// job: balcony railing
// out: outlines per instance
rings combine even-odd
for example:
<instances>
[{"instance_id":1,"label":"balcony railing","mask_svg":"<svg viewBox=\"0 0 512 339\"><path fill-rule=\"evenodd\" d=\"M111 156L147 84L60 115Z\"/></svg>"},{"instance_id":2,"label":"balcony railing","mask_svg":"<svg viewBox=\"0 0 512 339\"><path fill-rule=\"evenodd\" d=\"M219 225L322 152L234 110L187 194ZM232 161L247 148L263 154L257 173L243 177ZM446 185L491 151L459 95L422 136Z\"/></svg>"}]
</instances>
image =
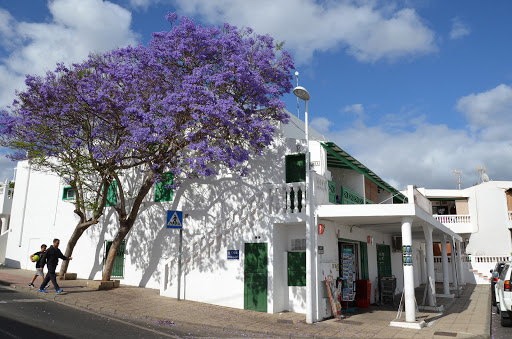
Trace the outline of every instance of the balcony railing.
<instances>
[{"instance_id":1,"label":"balcony railing","mask_svg":"<svg viewBox=\"0 0 512 339\"><path fill-rule=\"evenodd\" d=\"M374 204L374 202L368 199L366 199L360 195L352 191L345 187L341 186L341 192L340 190L341 196L341 204Z\"/></svg>"},{"instance_id":2,"label":"balcony railing","mask_svg":"<svg viewBox=\"0 0 512 339\"><path fill-rule=\"evenodd\" d=\"M469 223L471 222L470 217L470 215L433 215L433 217L437 219L440 223L445 224L454 224Z\"/></svg>"}]
</instances>

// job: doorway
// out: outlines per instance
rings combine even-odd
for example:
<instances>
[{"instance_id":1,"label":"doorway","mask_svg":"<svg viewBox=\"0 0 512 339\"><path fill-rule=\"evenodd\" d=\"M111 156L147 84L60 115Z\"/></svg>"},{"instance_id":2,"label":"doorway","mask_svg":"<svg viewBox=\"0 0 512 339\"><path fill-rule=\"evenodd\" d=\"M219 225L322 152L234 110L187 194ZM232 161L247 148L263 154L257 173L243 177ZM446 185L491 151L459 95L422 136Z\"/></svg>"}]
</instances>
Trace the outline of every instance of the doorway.
<instances>
[{"instance_id":1,"label":"doorway","mask_svg":"<svg viewBox=\"0 0 512 339\"><path fill-rule=\"evenodd\" d=\"M267 299L268 277L268 256L267 243L245 243L244 252L244 308L246 309L263 312L267 312Z\"/></svg>"}]
</instances>

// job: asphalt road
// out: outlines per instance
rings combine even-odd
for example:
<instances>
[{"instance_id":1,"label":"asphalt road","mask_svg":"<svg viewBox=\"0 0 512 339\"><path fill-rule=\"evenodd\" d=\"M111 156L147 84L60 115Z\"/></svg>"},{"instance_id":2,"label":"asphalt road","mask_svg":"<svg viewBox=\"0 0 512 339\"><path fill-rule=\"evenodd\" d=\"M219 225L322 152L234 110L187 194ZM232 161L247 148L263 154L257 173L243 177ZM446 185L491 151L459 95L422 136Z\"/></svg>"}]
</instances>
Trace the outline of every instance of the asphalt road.
<instances>
[{"instance_id":1,"label":"asphalt road","mask_svg":"<svg viewBox=\"0 0 512 339\"><path fill-rule=\"evenodd\" d=\"M179 325L171 323L153 323L105 316L77 308L71 307L52 301L46 300L25 292L20 292L9 287L0 285L0 338L122 338L172 338L195 337L233 337L233 333L217 332L204 328L191 330Z\"/></svg>"},{"instance_id":2,"label":"asphalt road","mask_svg":"<svg viewBox=\"0 0 512 339\"><path fill-rule=\"evenodd\" d=\"M491 338L496 339L501 338L505 339L506 338L512 338L512 327L502 327L501 325L501 321L500 316L497 312L495 306L491 306Z\"/></svg>"}]
</instances>

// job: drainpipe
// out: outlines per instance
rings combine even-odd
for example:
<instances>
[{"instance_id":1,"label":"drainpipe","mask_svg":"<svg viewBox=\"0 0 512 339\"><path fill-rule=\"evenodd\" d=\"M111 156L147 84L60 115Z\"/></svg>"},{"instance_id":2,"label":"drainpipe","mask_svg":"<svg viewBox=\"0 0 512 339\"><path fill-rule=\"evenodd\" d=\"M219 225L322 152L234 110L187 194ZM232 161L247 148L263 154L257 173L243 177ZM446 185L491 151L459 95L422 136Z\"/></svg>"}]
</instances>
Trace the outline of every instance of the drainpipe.
<instances>
[{"instance_id":1,"label":"drainpipe","mask_svg":"<svg viewBox=\"0 0 512 339\"><path fill-rule=\"evenodd\" d=\"M31 171L31 164L29 160L29 162L28 172L27 176L25 192L24 199L24 203L22 212L22 216L20 232L19 243L19 247L21 247L22 243L24 225L26 210L27 201L28 195L28 191L30 179Z\"/></svg>"}]
</instances>

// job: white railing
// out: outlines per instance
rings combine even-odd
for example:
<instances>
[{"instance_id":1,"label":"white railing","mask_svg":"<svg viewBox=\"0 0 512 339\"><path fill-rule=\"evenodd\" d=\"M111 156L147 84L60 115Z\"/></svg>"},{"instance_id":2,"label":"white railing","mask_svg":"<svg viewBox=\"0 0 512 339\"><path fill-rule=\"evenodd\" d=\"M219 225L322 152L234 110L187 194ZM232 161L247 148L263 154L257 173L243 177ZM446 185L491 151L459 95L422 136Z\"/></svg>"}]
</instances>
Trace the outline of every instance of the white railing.
<instances>
[{"instance_id":1,"label":"white railing","mask_svg":"<svg viewBox=\"0 0 512 339\"><path fill-rule=\"evenodd\" d=\"M433 217L443 224L453 224L470 223L471 221L470 219L470 215L433 215Z\"/></svg>"},{"instance_id":2,"label":"white railing","mask_svg":"<svg viewBox=\"0 0 512 339\"><path fill-rule=\"evenodd\" d=\"M301 182L297 182L293 183L268 185L269 203L269 215L276 215L281 214L285 215L300 214L305 214L306 198L305 183Z\"/></svg>"},{"instance_id":3,"label":"white railing","mask_svg":"<svg viewBox=\"0 0 512 339\"><path fill-rule=\"evenodd\" d=\"M509 261L511 260L511 256L507 255L489 256L477 256L469 255L469 261L473 263L492 263L494 264L498 262L502 262Z\"/></svg>"}]
</instances>

